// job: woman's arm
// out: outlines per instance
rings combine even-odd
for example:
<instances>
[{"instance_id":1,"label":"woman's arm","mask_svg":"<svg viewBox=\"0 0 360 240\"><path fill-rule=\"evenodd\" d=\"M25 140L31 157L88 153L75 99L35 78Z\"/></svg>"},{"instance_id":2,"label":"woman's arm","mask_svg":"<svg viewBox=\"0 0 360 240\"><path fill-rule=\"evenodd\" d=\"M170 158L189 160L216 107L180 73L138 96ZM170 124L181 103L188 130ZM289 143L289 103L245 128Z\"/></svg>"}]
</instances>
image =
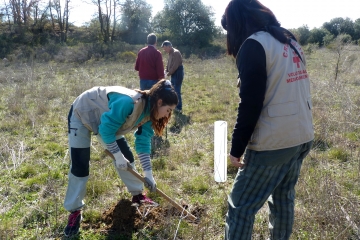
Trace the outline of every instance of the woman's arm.
<instances>
[{"instance_id":1,"label":"woman's arm","mask_svg":"<svg viewBox=\"0 0 360 240\"><path fill-rule=\"evenodd\" d=\"M239 71L239 75L241 80L240 95L241 100L239 104L237 119L233 132L232 139L232 145L230 153L231 156L238 158L243 154L257 123L262 109L265 96L267 76L266 67L266 58L264 49L260 43L252 39L248 39L243 44L237 57L237 67Z\"/></svg>"},{"instance_id":2,"label":"woman's arm","mask_svg":"<svg viewBox=\"0 0 360 240\"><path fill-rule=\"evenodd\" d=\"M119 129L125 122L128 116L133 112L134 106L132 98L129 96L117 93L108 93L109 101L109 106L110 110L102 114L101 119L101 123L99 126L99 132L104 142L108 144L116 141L116 133Z\"/></svg>"}]
</instances>

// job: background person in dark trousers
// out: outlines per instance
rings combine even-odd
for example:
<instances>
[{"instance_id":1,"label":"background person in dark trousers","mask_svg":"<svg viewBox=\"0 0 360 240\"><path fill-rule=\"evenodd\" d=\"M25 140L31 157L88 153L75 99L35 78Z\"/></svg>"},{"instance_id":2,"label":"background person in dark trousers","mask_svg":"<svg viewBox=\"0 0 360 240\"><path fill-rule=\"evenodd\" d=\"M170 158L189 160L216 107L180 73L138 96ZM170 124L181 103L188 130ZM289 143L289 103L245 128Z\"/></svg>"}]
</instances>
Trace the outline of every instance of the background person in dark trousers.
<instances>
[{"instance_id":1,"label":"background person in dark trousers","mask_svg":"<svg viewBox=\"0 0 360 240\"><path fill-rule=\"evenodd\" d=\"M306 60L302 50L292 33L281 27L272 11L263 5L257 0L231 0L228 5L222 18L222 26L227 32L227 52L235 58L241 82L240 89L240 100L236 123L233 131L230 158L232 165L239 168L232 189L228 198L228 211L226 216L225 233L225 240L250 240L256 213L263 205L267 201L269 208L269 227L271 240L286 240L290 238L292 231L294 219L295 190L303 160L310 151L314 137L310 88L310 83L306 69ZM245 153L244 158L240 158Z\"/></svg>"},{"instance_id":2,"label":"background person in dark trousers","mask_svg":"<svg viewBox=\"0 0 360 240\"><path fill-rule=\"evenodd\" d=\"M167 40L163 42L161 46L164 50L166 52L170 55L168 59L167 64L165 71L167 76L171 76L171 82L175 90L178 95L179 102L175 110L179 112L180 114L182 111L182 105L181 88L184 76L184 69L182 63L182 56L179 50L172 47L172 46L171 42Z\"/></svg>"},{"instance_id":3,"label":"background person in dark trousers","mask_svg":"<svg viewBox=\"0 0 360 240\"><path fill-rule=\"evenodd\" d=\"M139 72L140 82L140 90L148 90L156 83L160 80L164 78L164 69L162 56L161 52L156 49L157 38L155 34L152 33L147 36L147 42L148 46L141 49L138 53L135 65L135 70Z\"/></svg>"}]
</instances>

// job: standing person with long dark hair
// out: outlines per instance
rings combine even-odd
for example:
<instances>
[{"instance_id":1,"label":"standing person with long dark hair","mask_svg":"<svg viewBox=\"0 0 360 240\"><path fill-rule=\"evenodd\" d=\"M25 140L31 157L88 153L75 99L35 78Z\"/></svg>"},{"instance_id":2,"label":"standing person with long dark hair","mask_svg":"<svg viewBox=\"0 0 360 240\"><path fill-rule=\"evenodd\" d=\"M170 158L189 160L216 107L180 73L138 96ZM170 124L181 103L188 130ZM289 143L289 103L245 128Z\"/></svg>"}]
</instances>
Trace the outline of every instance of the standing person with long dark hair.
<instances>
[{"instance_id":1,"label":"standing person with long dark hair","mask_svg":"<svg viewBox=\"0 0 360 240\"><path fill-rule=\"evenodd\" d=\"M222 26L227 32L227 53L235 58L241 83L239 95L241 100L239 104L237 120L233 131L230 158L232 165L239 168L230 194L228 198L228 212L226 218L225 239L251 239L255 215L267 200L269 208L269 217L270 239L289 239L292 232L294 217L295 186L297 182L303 160L310 150L314 136L311 105L310 83L306 69L306 60L302 50L292 33L281 27L272 11L256 0L231 0L228 5L222 19Z\"/></svg>"},{"instance_id":2,"label":"standing person with long dark hair","mask_svg":"<svg viewBox=\"0 0 360 240\"><path fill-rule=\"evenodd\" d=\"M153 177L152 168L150 160L151 144L151 139L154 134L161 136L166 125L170 119L172 112L178 104L178 99L176 93L169 80L160 80L149 90L133 90L118 86L96 87L89 89L76 98L71 107L68 119L69 132L68 132L71 163L68 179L68 186L64 203L64 208L70 212L67 225L64 231L65 236L71 236L79 233L80 223L82 218L81 211L85 204L83 200L86 192L86 185L89 177L91 132L96 135L105 148L112 153L115 159L113 163L118 174L132 195L132 202L137 204L154 202L143 194L143 183L129 172L127 170L128 163L135 167L133 154L124 136L128 132L135 131L135 149L143 169L146 182L145 186L152 191L156 191L156 183Z\"/></svg>"}]
</instances>

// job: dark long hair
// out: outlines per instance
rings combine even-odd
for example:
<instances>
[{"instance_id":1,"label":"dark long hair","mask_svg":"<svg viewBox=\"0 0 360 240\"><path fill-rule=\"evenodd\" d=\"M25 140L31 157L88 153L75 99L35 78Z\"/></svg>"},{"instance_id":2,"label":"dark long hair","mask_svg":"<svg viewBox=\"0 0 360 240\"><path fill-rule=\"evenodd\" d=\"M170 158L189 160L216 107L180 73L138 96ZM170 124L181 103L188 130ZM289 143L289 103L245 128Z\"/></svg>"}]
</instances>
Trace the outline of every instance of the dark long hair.
<instances>
[{"instance_id":1,"label":"dark long hair","mask_svg":"<svg viewBox=\"0 0 360 240\"><path fill-rule=\"evenodd\" d=\"M295 36L289 31L281 27L272 11L257 0L231 0L229 3L222 18L221 23L223 27L227 32L227 53L235 57L244 41L251 35L259 31L267 31L276 39L282 43L289 43L290 39L296 40Z\"/></svg>"},{"instance_id":2,"label":"dark long hair","mask_svg":"<svg viewBox=\"0 0 360 240\"><path fill-rule=\"evenodd\" d=\"M165 127L169 121L171 117L171 111L168 117L164 117L157 120L156 117L158 111L158 107L157 103L159 99L162 99L162 106L170 105L168 106L178 105L178 97L174 89L169 80L164 79L159 81L149 90L141 90L135 89L135 91L142 93L144 98L147 98L150 102L150 119L152 122L152 126L154 130L156 135L161 136Z\"/></svg>"}]
</instances>

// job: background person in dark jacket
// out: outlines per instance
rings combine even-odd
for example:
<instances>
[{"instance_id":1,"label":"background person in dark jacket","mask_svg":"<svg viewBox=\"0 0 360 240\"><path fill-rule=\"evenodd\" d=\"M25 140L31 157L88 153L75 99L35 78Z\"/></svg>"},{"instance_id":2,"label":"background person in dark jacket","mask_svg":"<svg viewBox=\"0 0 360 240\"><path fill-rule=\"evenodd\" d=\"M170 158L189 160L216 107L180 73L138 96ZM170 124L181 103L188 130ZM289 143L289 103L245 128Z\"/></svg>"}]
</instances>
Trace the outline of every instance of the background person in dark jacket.
<instances>
[{"instance_id":1,"label":"background person in dark jacket","mask_svg":"<svg viewBox=\"0 0 360 240\"><path fill-rule=\"evenodd\" d=\"M140 90L147 90L149 89L160 80L164 78L164 69L162 56L161 52L156 49L157 39L156 34L152 33L147 36L147 42L148 46L141 49L138 53L135 65L135 70L139 72L140 82Z\"/></svg>"},{"instance_id":2,"label":"background person in dark jacket","mask_svg":"<svg viewBox=\"0 0 360 240\"><path fill-rule=\"evenodd\" d=\"M240 89L240 99L237 120L233 131L230 158L232 165L239 168L234 184L228 199L228 211L226 216L225 239L230 240L251 240L255 215L267 200L270 212L269 217L270 239L289 239L291 234L294 220L295 188L299 175L303 160L309 152L314 138L311 104L310 83L306 69L306 60L302 50L292 33L281 27L272 11L263 5L257 0L231 0L228 5L222 19L222 26L227 32L227 53L235 57L241 82ZM244 158L240 158L245 153Z\"/></svg>"},{"instance_id":3,"label":"background person in dark jacket","mask_svg":"<svg viewBox=\"0 0 360 240\"><path fill-rule=\"evenodd\" d=\"M172 47L172 45L170 41L167 40L163 42L161 46L164 50L166 52L170 55L168 59L167 64L165 71L167 76L171 76L171 82L175 90L178 95L179 102L175 110L176 110L181 113L182 111L182 103L181 88L184 76L184 69L182 63L182 56L179 50Z\"/></svg>"}]
</instances>

